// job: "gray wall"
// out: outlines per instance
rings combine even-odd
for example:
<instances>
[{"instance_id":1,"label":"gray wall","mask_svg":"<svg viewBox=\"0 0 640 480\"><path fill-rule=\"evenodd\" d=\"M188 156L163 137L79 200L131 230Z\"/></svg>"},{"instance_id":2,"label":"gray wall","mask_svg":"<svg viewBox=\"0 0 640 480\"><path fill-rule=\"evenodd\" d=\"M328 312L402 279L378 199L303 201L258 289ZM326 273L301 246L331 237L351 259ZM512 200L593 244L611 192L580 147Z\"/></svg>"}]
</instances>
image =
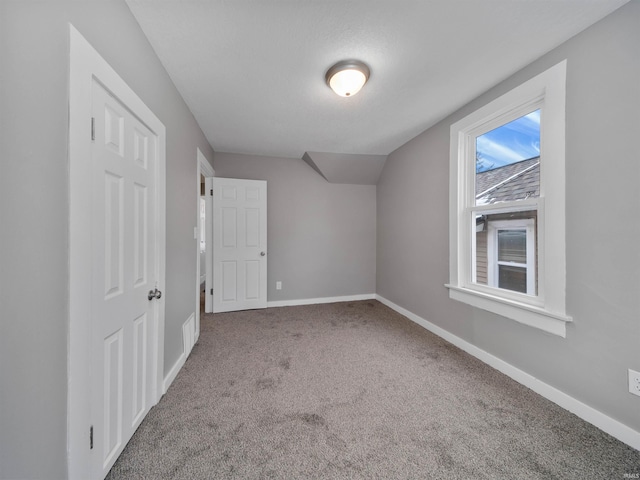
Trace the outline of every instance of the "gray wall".
<instances>
[{"instance_id":1,"label":"gray wall","mask_svg":"<svg viewBox=\"0 0 640 480\"><path fill-rule=\"evenodd\" d=\"M377 293L418 315L635 429L640 430L640 398L627 393L627 368L640 369L640 274L640 262L638 208L640 204L640 154L637 147L640 134L640 56L636 53L640 40L640 2L632 2L527 67L462 109L390 154L378 185ZM574 319L563 339L451 300L445 287L449 274L448 202L449 128L452 123L564 58L568 58L566 119L567 223L567 311Z\"/></svg>"},{"instance_id":2,"label":"gray wall","mask_svg":"<svg viewBox=\"0 0 640 480\"><path fill-rule=\"evenodd\" d=\"M69 67L68 22L73 24L155 113L167 127L167 255L165 371L173 365L182 351L181 325L195 309L196 242L193 238L193 228L196 224L196 147L212 160L213 152L124 2L120 0L98 1L62 1L1 0L0 5L1 138L0 209L1 240L0 329L0 478L62 478L66 477L67 340L69 319L68 292L69 271L68 266L69 191L67 146L68 138L68 71Z\"/></svg>"},{"instance_id":3,"label":"gray wall","mask_svg":"<svg viewBox=\"0 0 640 480\"><path fill-rule=\"evenodd\" d=\"M268 211L268 301L315 298L375 293L376 257L376 187L369 185L330 184L301 159L265 157L220 153L216 152L214 158L216 177L267 180ZM283 281L282 291L275 290L275 281Z\"/></svg>"}]
</instances>

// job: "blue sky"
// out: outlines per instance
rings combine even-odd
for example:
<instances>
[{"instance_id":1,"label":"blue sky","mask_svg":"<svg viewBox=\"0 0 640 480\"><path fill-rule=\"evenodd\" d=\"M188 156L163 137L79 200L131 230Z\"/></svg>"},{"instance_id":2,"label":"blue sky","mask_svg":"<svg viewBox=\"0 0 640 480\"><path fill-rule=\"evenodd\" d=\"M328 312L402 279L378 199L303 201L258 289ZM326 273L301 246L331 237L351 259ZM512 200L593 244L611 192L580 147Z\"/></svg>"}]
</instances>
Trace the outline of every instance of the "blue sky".
<instances>
[{"instance_id":1,"label":"blue sky","mask_svg":"<svg viewBox=\"0 0 640 480\"><path fill-rule=\"evenodd\" d=\"M539 156L540 152L540 110L537 110L484 134L476 138L476 150L478 158L476 168L478 172L489 170L534 157Z\"/></svg>"}]
</instances>

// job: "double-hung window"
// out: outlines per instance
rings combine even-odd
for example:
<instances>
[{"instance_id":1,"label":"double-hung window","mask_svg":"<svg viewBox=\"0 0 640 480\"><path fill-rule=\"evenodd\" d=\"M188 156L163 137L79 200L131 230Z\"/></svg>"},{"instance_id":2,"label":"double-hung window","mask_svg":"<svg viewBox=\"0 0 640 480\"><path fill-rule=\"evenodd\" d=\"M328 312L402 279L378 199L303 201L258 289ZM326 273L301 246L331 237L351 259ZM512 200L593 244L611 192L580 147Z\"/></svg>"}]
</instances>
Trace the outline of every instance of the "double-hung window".
<instances>
[{"instance_id":1,"label":"double-hung window","mask_svg":"<svg viewBox=\"0 0 640 480\"><path fill-rule=\"evenodd\" d=\"M566 322L571 321L565 310L565 122L565 90L566 62L562 62L467 116L451 126L450 195L450 297L560 336L566 336Z\"/></svg>"}]
</instances>

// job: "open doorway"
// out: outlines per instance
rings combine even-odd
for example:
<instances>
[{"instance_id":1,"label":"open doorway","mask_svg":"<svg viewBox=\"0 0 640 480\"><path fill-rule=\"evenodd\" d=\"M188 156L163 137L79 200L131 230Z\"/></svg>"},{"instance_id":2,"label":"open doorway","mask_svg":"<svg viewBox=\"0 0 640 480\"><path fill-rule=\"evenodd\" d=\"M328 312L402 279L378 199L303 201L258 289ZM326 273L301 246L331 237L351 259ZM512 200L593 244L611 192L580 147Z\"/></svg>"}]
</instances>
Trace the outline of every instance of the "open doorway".
<instances>
[{"instance_id":1,"label":"open doorway","mask_svg":"<svg viewBox=\"0 0 640 480\"><path fill-rule=\"evenodd\" d=\"M196 265L196 282L197 286L195 340L199 337L200 327L200 319L204 314L213 312L213 229L212 215L213 207L213 199L212 194L214 170L198 148L197 153L197 235L196 250L197 254Z\"/></svg>"}]
</instances>

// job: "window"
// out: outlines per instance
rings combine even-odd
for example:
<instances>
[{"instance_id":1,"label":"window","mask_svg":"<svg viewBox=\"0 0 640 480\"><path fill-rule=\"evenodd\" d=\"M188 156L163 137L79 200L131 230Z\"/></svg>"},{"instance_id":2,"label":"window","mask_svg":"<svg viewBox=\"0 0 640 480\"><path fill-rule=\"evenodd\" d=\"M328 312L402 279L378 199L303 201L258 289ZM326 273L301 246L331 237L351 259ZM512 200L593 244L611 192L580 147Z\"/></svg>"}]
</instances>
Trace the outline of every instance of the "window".
<instances>
[{"instance_id":1,"label":"window","mask_svg":"<svg viewBox=\"0 0 640 480\"><path fill-rule=\"evenodd\" d=\"M519 220L512 220L491 222L489 226L487 248L487 284L490 286L535 296L537 279L536 274L535 249L535 238L532 219Z\"/></svg>"},{"instance_id":2,"label":"window","mask_svg":"<svg viewBox=\"0 0 640 480\"><path fill-rule=\"evenodd\" d=\"M452 298L561 336L566 335L566 322L572 320L565 313L565 238L564 123L566 62L562 62L452 125L451 130L450 189L450 282L447 286Z\"/></svg>"}]
</instances>

